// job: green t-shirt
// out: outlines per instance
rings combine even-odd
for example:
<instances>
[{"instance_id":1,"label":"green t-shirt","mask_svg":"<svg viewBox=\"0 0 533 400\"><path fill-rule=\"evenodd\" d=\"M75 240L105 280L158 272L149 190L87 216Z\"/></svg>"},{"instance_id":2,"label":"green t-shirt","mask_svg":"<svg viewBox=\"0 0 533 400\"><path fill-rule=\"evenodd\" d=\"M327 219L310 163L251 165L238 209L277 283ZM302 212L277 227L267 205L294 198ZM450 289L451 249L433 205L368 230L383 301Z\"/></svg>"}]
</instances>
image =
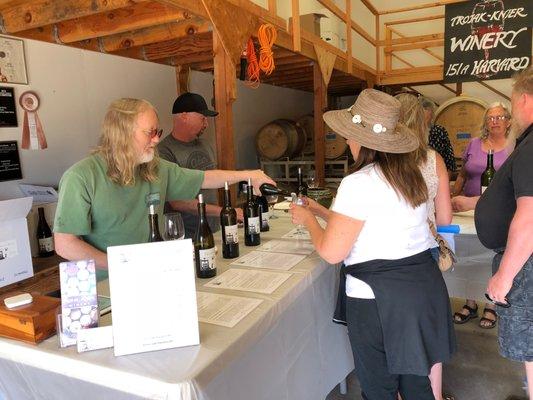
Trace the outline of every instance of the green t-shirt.
<instances>
[{"instance_id":1,"label":"green t-shirt","mask_svg":"<svg viewBox=\"0 0 533 400\"><path fill-rule=\"evenodd\" d=\"M108 246L143 243L148 241L149 229L147 195L159 193L160 203L158 210L161 233L163 205L166 200L189 200L194 198L200 190L204 177L204 171L186 169L164 160L160 160L159 169L159 179L153 183L142 181L138 178L133 186L121 186L112 182L107 175L107 166L102 157L96 154L81 160L66 171L59 184L59 199L55 217L54 232L67 233L79 236L85 241L100 250L105 252Z\"/></svg>"}]
</instances>

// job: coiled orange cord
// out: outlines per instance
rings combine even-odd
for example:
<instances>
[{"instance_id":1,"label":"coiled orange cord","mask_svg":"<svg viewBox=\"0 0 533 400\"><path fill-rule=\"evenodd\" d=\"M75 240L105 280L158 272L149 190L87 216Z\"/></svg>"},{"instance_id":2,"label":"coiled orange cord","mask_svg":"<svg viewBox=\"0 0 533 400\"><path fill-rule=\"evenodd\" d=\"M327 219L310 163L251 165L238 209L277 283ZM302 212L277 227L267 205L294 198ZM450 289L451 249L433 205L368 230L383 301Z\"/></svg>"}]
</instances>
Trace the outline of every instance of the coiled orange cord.
<instances>
[{"instance_id":1,"label":"coiled orange cord","mask_svg":"<svg viewBox=\"0 0 533 400\"><path fill-rule=\"evenodd\" d=\"M256 88L260 85L260 80L259 76L260 74L260 70L257 59L255 51L255 47L252 38L249 38L247 45L246 54L248 62L247 71L248 78L245 82L246 85L252 88Z\"/></svg>"},{"instance_id":2,"label":"coiled orange cord","mask_svg":"<svg viewBox=\"0 0 533 400\"><path fill-rule=\"evenodd\" d=\"M259 68L268 76L273 72L275 68L272 47L274 44L277 36L277 32L274 26L270 24L264 24L259 27L258 33L258 40L260 45L260 49Z\"/></svg>"}]
</instances>

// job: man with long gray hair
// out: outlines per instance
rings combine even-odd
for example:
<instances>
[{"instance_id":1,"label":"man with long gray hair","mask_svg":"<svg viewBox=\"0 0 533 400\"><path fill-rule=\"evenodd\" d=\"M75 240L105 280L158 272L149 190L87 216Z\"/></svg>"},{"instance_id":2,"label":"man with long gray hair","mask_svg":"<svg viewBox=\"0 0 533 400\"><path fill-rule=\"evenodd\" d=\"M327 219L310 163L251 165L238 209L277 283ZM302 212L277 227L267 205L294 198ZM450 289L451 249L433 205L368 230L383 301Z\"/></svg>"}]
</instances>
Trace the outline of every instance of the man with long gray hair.
<instances>
[{"instance_id":1,"label":"man with long gray hair","mask_svg":"<svg viewBox=\"0 0 533 400\"><path fill-rule=\"evenodd\" d=\"M504 357L517 361L524 362L528 381L529 396L533 399L533 347L532 342L533 316L533 68L531 67L516 76L511 99L513 123L519 134L514 150L496 173L490 185L480 197L475 210L475 219L478 236L483 245L497 252L493 260L493 277L488 281L487 295L497 306L497 312L500 319L498 336L500 352Z\"/></svg>"}]
</instances>

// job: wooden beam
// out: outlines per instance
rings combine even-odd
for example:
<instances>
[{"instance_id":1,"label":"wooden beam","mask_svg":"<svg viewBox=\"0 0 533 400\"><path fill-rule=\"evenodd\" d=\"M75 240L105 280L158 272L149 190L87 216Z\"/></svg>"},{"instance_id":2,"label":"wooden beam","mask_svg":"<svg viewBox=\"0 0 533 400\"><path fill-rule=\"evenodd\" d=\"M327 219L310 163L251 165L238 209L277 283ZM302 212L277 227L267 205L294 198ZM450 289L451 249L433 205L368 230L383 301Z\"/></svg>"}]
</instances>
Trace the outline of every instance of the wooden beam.
<instances>
[{"instance_id":1,"label":"wooden beam","mask_svg":"<svg viewBox=\"0 0 533 400\"><path fill-rule=\"evenodd\" d=\"M209 19L209 16L203 5L200 1L196 0L156 0L159 2L188 12L189 14L198 16L205 19Z\"/></svg>"},{"instance_id":2,"label":"wooden beam","mask_svg":"<svg viewBox=\"0 0 533 400\"><path fill-rule=\"evenodd\" d=\"M61 22L57 23L57 35L60 42L65 43L70 43L82 41L89 39L121 33L163 23L180 21L191 17L189 13L184 11L175 9L155 2L146 2L108 12L96 14L89 16ZM31 35L31 31L22 33L26 35Z\"/></svg>"},{"instance_id":3,"label":"wooden beam","mask_svg":"<svg viewBox=\"0 0 533 400\"><path fill-rule=\"evenodd\" d=\"M232 4L218 0L201 0L216 30L222 45L235 65L239 62L242 53L246 46L247 41L257 29L259 24L258 17Z\"/></svg>"},{"instance_id":4,"label":"wooden beam","mask_svg":"<svg viewBox=\"0 0 533 400\"><path fill-rule=\"evenodd\" d=\"M442 33L436 33L432 34L423 35L415 36L411 36L407 37L402 35L400 38L392 39L390 45L385 42L387 41L381 41L380 45L386 46L384 45L390 46L406 44L419 43L428 41L443 40L445 35Z\"/></svg>"},{"instance_id":5,"label":"wooden beam","mask_svg":"<svg viewBox=\"0 0 533 400\"><path fill-rule=\"evenodd\" d=\"M376 50L376 65L375 69L379 72L381 69L381 48L379 44L380 40L380 19L379 15L375 14L375 35L376 47L375 52Z\"/></svg>"},{"instance_id":6,"label":"wooden beam","mask_svg":"<svg viewBox=\"0 0 533 400\"><path fill-rule=\"evenodd\" d=\"M137 46L140 46L163 41L175 39L199 33L205 33L211 31L211 26L209 22L202 20L198 18L194 18L179 22L173 23L168 23L146 28L109 36L101 38L102 49L108 52L113 52Z\"/></svg>"},{"instance_id":7,"label":"wooden beam","mask_svg":"<svg viewBox=\"0 0 533 400\"><path fill-rule=\"evenodd\" d=\"M479 84L485 87L495 93L509 101L511 101L511 98L502 92L498 90L493 87L482 81L477 81Z\"/></svg>"},{"instance_id":8,"label":"wooden beam","mask_svg":"<svg viewBox=\"0 0 533 400\"><path fill-rule=\"evenodd\" d=\"M206 61L213 57L212 42L213 32L209 32L201 34L192 35L173 40L150 44L145 46L135 47L115 52L114 54L127 57L141 59L148 61L154 61L169 57L177 57L183 61L179 64L189 64L189 63Z\"/></svg>"},{"instance_id":9,"label":"wooden beam","mask_svg":"<svg viewBox=\"0 0 533 400\"><path fill-rule=\"evenodd\" d=\"M218 168L233 170L235 169L235 154L232 106L236 98L236 74L235 65L223 46L218 31L215 31L213 35L214 69L214 85L215 107L219 113L215 120L215 130Z\"/></svg>"},{"instance_id":10,"label":"wooden beam","mask_svg":"<svg viewBox=\"0 0 533 400\"><path fill-rule=\"evenodd\" d=\"M444 60L444 58L432 51L428 49L423 49L421 50L428 54L440 61L443 62ZM388 29L392 32L399 36L401 38L407 37L405 35L394 29L389 27L385 28Z\"/></svg>"},{"instance_id":11,"label":"wooden beam","mask_svg":"<svg viewBox=\"0 0 533 400\"><path fill-rule=\"evenodd\" d=\"M379 75L379 84L384 85L405 84L409 84L431 82L440 82L443 78L443 66L439 64L439 66L423 67L400 69L395 70L388 73L386 72Z\"/></svg>"},{"instance_id":12,"label":"wooden beam","mask_svg":"<svg viewBox=\"0 0 533 400\"><path fill-rule=\"evenodd\" d=\"M48 0L32 0L34 1L15 2L11 2L1 8L0 13L4 24L3 33L14 33L56 23L65 20L79 18L98 13L113 11L137 3L141 3L147 0L56 0L52 1Z\"/></svg>"},{"instance_id":13,"label":"wooden beam","mask_svg":"<svg viewBox=\"0 0 533 400\"><path fill-rule=\"evenodd\" d=\"M396 51L405 51L417 49L425 49L431 47L440 47L444 45L444 39L438 39L440 40L429 41L417 43L407 44L409 45L386 46L384 50L386 53Z\"/></svg>"},{"instance_id":14,"label":"wooden beam","mask_svg":"<svg viewBox=\"0 0 533 400\"><path fill-rule=\"evenodd\" d=\"M444 14L440 14L438 15L421 17L417 18L404 19L398 20L389 21L384 24L387 26L412 23L421 22L425 22L431 20L442 19L444 18Z\"/></svg>"},{"instance_id":15,"label":"wooden beam","mask_svg":"<svg viewBox=\"0 0 533 400\"><path fill-rule=\"evenodd\" d=\"M296 53L301 51L300 26L299 1L300 0L292 0L291 6L292 10L292 29L293 49Z\"/></svg>"},{"instance_id":16,"label":"wooden beam","mask_svg":"<svg viewBox=\"0 0 533 400\"><path fill-rule=\"evenodd\" d=\"M462 93L462 83L460 82L459 81L456 85L456 93L455 91L456 96L460 96Z\"/></svg>"},{"instance_id":17,"label":"wooden beam","mask_svg":"<svg viewBox=\"0 0 533 400\"><path fill-rule=\"evenodd\" d=\"M352 24L351 13L351 0L345 0L345 7L346 11L345 15L345 19L344 19L346 27L347 48L346 52L347 58L347 66L349 71L351 71L353 66L352 61L352 27L351 22ZM327 80L326 85L327 87L328 82Z\"/></svg>"},{"instance_id":18,"label":"wooden beam","mask_svg":"<svg viewBox=\"0 0 533 400\"><path fill-rule=\"evenodd\" d=\"M460 2L464 2L466 0L441 0L441 1L429 3L421 4L415 6L405 7L394 9L387 10L379 12L380 15L384 15L389 14L417 10L436 7L443 6L447 4L451 4Z\"/></svg>"},{"instance_id":19,"label":"wooden beam","mask_svg":"<svg viewBox=\"0 0 533 400\"><path fill-rule=\"evenodd\" d=\"M178 95L188 92L189 90L190 72L190 68L185 67L181 66L177 66L175 69L176 74L177 92Z\"/></svg>"},{"instance_id":20,"label":"wooden beam","mask_svg":"<svg viewBox=\"0 0 533 400\"><path fill-rule=\"evenodd\" d=\"M273 14L273 15L277 15L277 0L268 0L268 8L269 12Z\"/></svg>"},{"instance_id":21,"label":"wooden beam","mask_svg":"<svg viewBox=\"0 0 533 400\"><path fill-rule=\"evenodd\" d=\"M315 176L320 186L324 186L325 180L325 134L324 123L322 116L327 108L327 91L318 63L315 63L313 67L313 82L314 104L314 135L315 157Z\"/></svg>"},{"instance_id":22,"label":"wooden beam","mask_svg":"<svg viewBox=\"0 0 533 400\"><path fill-rule=\"evenodd\" d=\"M415 65L410 63L404 59L397 55L393 53L391 55L392 57L397 59L401 62L410 67L415 67Z\"/></svg>"},{"instance_id":23,"label":"wooden beam","mask_svg":"<svg viewBox=\"0 0 533 400\"><path fill-rule=\"evenodd\" d=\"M385 52L385 72L388 73L392 70L392 56L391 58L392 53L388 52L390 53ZM386 46L390 46L390 44L392 40L392 30L388 27L386 25L385 30L385 42Z\"/></svg>"},{"instance_id":24,"label":"wooden beam","mask_svg":"<svg viewBox=\"0 0 533 400\"><path fill-rule=\"evenodd\" d=\"M375 7L373 6L369 0L361 0L361 1L374 16L378 16L379 14L379 13Z\"/></svg>"}]
</instances>

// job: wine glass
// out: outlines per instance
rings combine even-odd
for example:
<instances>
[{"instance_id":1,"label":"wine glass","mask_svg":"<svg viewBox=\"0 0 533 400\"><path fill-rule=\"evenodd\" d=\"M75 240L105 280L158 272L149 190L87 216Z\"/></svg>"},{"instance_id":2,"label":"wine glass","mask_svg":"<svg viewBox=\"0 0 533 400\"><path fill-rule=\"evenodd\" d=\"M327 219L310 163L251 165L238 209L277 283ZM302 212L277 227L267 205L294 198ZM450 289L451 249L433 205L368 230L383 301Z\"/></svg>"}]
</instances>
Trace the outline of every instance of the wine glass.
<instances>
[{"instance_id":1,"label":"wine glass","mask_svg":"<svg viewBox=\"0 0 533 400\"><path fill-rule=\"evenodd\" d=\"M266 198L269 205L270 211L270 218L268 219L275 219L279 218L274 214L274 206L277 202L278 200L278 196L277 194L275 195L267 195Z\"/></svg>"},{"instance_id":2,"label":"wine glass","mask_svg":"<svg viewBox=\"0 0 533 400\"><path fill-rule=\"evenodd\" d=\"M183 221L180 213L177 212L164 213L164 236L163 234L165 240L172 240L183 239L185 236L185 230Z\"/></svg>"},{"instance_id":3,"label":"wine glass","mask_svg":"<svg viewBox=\"0 0 533 400\"><path fill-rule=\"evenodd\" d=\"M316 178L316 174L314 169L310 169L307 174L307 182L308 188L314 189L312 188L317 188L318 186Z\"/></svg>"},{"instance_id":4,"label":"wine glass","mask_svg":"<svg viewBox=\"0 0 533 400\"><path fill-rule=\"evenodd\" d=\"M304 200L301 196L300 198L296 193L291 193L292 201L293 204L300 206L304 206L305 204ZM304 227L302 224L298 224L296 228L296 230L295 234L298 236L304 235L305 234Z\"/></svg>"}]
</instances>

